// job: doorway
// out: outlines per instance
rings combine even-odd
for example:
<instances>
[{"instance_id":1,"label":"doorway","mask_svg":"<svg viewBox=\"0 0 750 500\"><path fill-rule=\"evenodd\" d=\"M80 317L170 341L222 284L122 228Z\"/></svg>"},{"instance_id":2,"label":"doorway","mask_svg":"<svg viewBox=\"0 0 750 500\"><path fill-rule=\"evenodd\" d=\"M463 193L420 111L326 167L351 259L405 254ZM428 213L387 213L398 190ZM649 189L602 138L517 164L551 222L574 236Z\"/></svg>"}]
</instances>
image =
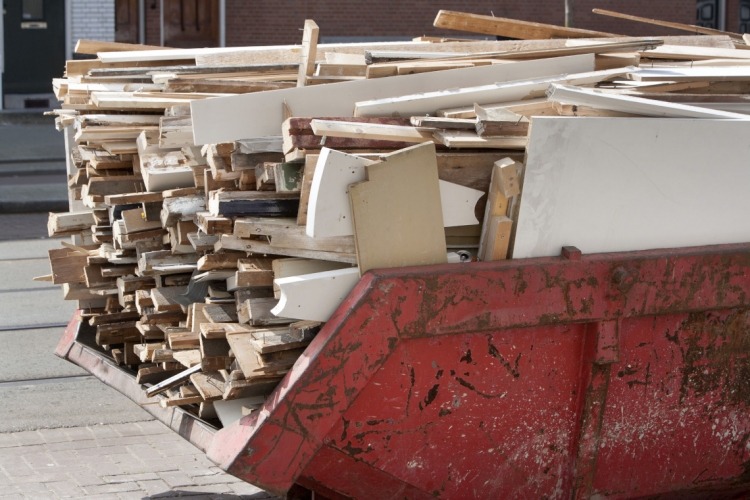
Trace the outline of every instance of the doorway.
<instances>
[{"instance_id":1,"label":"doorway","mask_svg":"<svg viewBox=\"0 0 750 500\"><path fill-rule=\"evenodd\" d=\"M168 47L184 48L219 47L219 0L164 0L164 45Z\"/></svg>"},{"instance_id":2,"label":"doorway","mask_svg":"<svg viewBox=\"0 0 750 500\"><path fill-rule=\"evenodd\" d=\"M115 41L118 42L135 44L139 43L139 0L115 0Z\"/></svg>"},{"instance_id":3,"label":"doorway","mask_svg":"<svg viewBox=\"0 0 750 500\"><path fill-rule=\"evenodd\" d=\"M10 109L41 108L51 108L56 101L52 92L52 79L60 76L64 73L66 52L65 19L65 2L58 0L4 0L3 28L4 32L3 43L5 62L2 80L4 107Z\"/></svg>"}]
</instances>

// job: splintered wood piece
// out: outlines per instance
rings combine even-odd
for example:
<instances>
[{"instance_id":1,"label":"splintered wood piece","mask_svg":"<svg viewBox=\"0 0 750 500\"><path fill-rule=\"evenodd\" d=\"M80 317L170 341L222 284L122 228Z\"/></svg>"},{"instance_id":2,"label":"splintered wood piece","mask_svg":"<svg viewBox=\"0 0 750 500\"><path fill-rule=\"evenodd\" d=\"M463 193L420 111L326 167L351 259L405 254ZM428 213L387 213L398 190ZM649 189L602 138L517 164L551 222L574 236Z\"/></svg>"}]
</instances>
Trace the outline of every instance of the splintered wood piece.
<instances>
[{"instance_id":1,"label":"splintered wood piece","mask_svg":"<svg viewBox=\"0 0 750 500\"><path fill-rule=\"evenodd\" d=\"M234 323L205 323L200 326L201 333L205 338L209 339L226 338L227 332L232 333L234 332L239 333L245 333L253 330L253 327L250 327L232 322Z\"/></svg>"},{"instance_id":2,"label":"splintered wood piece","mask_svg":"<svg viewBox=\"0 0 750 500\"><path fill-rule=\"evenodd\" d=\"M264 163L256 166L255 168L256 190L261 191L276 191L275 168L275 164L271 163Z\"/></svg>"},{"instance_id":3,"label":"splintered wood piece","mask_svg":"<svg viewBox=\"0 0 750 500\"><path fill-rule=\"evenodd\" d=\"M519 165L510 158L505 159L495 162L492 173L491 182L479 246L478 257L483 261L504 260L507 256L513 221L507 217L510 198L520 193L520 184L517 173Z\"/></svg>"},{"instance_id":4,"label":"splintered wood piece","mask_svg":"<svg viewBox=\"0 0 750 500\"><path fill-rule=\"evenodd\" d=\"M182 349L197 348L199 345L199 332L182 331L180 332L175 332L167 334L169 344L172 349Z\"/></svg>"},{"instance_id":5,"label":"splintered wood piece","mask_svg":"<svg viewBox=\"0 0 750 500\"><path fill-rule=\"evenodd\" d=\"M319 30L318 25L312 20L305 20L303 32L302 45L300 53L300 61L297 82L297 87L304 87L307 83L307 78L313 75L315 68Z\"/></svg>"},{"instance_id":6,"label":"splintered wood piece","mask_svg":"<svg viewBox=\"0 0 750 500\"><path fill-rule=\"evenodd\" d=\"M484 245L482 248L482 252L479 256L482 261L489 261L504 260L507 258L513 222L511 219L503 215L496 215L488 218L485 222L483 229L483 237Z\"/></svg>"},{"instance_id":7,"label":"splintered wood piece","mask_svg":"<svg viewBox=\"0 0 750 500\"><path fill-rule=\"evenodd\" d=\"M136 378L136 383L143 385L146 384L158 384L180 373L182 370L166 370L159 366L148 366L150 367L139 368Z\"/></svg>"},{"instance_id":8,"label":"splintered wood piece","mask_svg":"<svg viewBox=\"0 0 750 500\"><path fill-rule=\"evenodd\" d=\"M228 305L208 305L203 308L203 313L211 323L232 323L237 322L237 313L234 304Z\"/></svg>"},{"instance_id":9,"label":"splintered wood piece","mask_svg":"<svg viewBox=\"0 0 750 500\"><path fill-rule=\"evenodd\" d=\"M185 294L187 291L187 286L174 286L170 287L159 287L152 289L150 293L153 304L157 312L178 311L182 311L181 305L174 300L174 297Z\"/></svg>"},{"instance_id":10,"label":"splintered wood piece","mask_svg":"<svg viewBox=\"0 0 750 500\"><path fill-rule=\"evenodd\" d=\"M274 166L274 171L275 187L277 192L300 192L301 190L303 172L304 168L304 164L300 163L276 163Z\"/></svg>"},{"instance_id":11,"label":"splintered wood piece","mask_svg":"<svg viewBox=\"0 0 750 500\"><path fill-rule=\"evenodd\" d=\"M227 382L223 397L224 400L247 398L255 396L265 396L271 393L283 379L283 376L268 376L266 377L257 377L252 380L240 380ZM215 404L219 404L218 400Z\"/></svg>"},{"instance_id":12,"label":"splintered wood piece","mask_svg":"<svg viewBox=\"0 0 750 500\"><path fill-rule=\"evenodd\" d=\"M311 340L315 337L322 327L323 323L316 321L298 321L300 322L293 323L289 325L289 334L294 338L298 340Z\"/></svg>"},{"instance_id":13,"label":"splintered wood piece","mask_svg":"<svg viewBox=\"0 0 750 500\"><path fill-rule=\"evenodd\" d=\"M193 367L196 365L201 365L201 357L199 349L190 349L188 350L177 350L173 352L173 357L175 361L188 368Z\"/></svg>"},{"instance_id":14,"label":"splintered wood piece","mask_svg":"<svg viewBox=\"0 0 750 500\"><path fill-rule=\"evenodd\" d=\"M435 142L431 132L421 130L415 127L369 123L359 123L313 119L311 125L314 134L318 136L351 138L358 139L397 141L418 143L427 142Z\"/></svg>"},{"instance_id":15,"label":"splintered wood piece","mask_svg":"<svg viewBox=\"0 0 750 500\"><path fill-rule=\"evenodd\" d=\"M602 38L619 36L610 33L545 24L498 17L481 15L445 10L440 10L434 22L434 27L520 39L582 38Z\"/></svg>"},{"instance_id":16,"label":"splintered wood piece","mask_svg":"<svg viewBox=\"0 0 750 500\"><path fill-rule=\"evenodd\" d=\"M222 399L225 383L224 379L219 372L200 372L191 375L190 379L202 398L206 401L213 401Z\"/></svg>"},{"instance_id":17,"label":"splintered wood piece","mask_svg":"<svg viewBox=\"0 0 750 500\"><path fill-rule=\"evenodd\" d=\"M291 349L295 349L307 346L311 342L308 340L298 340L289 335L287 327L281 331L267 330L255 330L249 334L251 338L250 342L253 348L260 354L267 354Z\"/></svg>"},{"instance_id":18,"label":"splintered wood piece","mask_svg":"<svg viewBox=\"0 0 750 500\"><path fill-rule=\"evenodd\" d=\"M166 399L163 399L159 401L160 406L164 408L175 406L189 405L194 404L198 404L203 402L202 396L196 395L197 396L179 397L174 397Z\"/></svg>"},{"instance_id":19,"label":"splintered wood piece","mask_svg":"<svg viewBox=\"0 0 750 500\"><path fill-rule=\"evenodd\" d=\"M337 308L356 285L359 280L360 273L358 268L348 268L282 278L274 280L280 291L280 299L275 307L271 311L274 315L302 320L323 321L328 321ZM442 248L443 258L445 259L445 248Z\"/></svg>"},{"instance_id":20,"label":"splintered wood piece","mask_svg":"<svg viewBox=\"0 0 750 500\"><path fill-rule=\"evenodd\" d=\"M445 236L438 175L434 144L426 143L380 157L384 161L366 167L368 180L350 186L349 191L354 224L359 269L361 274L371 269L447 263Z\"/></svg>"}]
</instances>

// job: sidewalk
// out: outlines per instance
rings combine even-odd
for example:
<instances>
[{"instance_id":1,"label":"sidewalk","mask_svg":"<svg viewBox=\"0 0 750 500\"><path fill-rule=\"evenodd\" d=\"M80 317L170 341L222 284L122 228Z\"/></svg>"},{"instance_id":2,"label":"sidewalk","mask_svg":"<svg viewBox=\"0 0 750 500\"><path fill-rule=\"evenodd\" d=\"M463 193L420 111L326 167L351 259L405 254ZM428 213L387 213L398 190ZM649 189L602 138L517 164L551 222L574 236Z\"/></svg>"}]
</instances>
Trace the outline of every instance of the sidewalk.
<instances>
[{"instance_id":1,"label":"sidewalk","mask_svg":"<svg viewBox=\"0 0 750 500\"><path fill-rule=\"evenodd\" d=\"M58 499L123 500L189 497L193 499L258 499L271 498L268 494L223 472L211 463L202 452L157 421L41 430L15 433L0 434L0 499Z\"/></svg>"}]
</instances>

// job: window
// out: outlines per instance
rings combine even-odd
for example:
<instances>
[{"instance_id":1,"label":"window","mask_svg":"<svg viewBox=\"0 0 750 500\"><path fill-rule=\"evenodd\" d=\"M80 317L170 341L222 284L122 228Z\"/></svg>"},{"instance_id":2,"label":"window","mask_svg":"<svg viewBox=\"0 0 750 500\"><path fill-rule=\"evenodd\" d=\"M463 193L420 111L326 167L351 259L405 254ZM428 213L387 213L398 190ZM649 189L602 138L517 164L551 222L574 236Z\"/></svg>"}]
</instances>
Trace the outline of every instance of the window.
<instances>
[{"instance_id":1,"label":"window","mask_svg":"<svg viewBox=\"0 0 750 500\"><path fill-rule=\"evenodd\" d=\"M22 21L38 21L44 19L44 0L22 0Z\"/></svg>"}]
</instances>

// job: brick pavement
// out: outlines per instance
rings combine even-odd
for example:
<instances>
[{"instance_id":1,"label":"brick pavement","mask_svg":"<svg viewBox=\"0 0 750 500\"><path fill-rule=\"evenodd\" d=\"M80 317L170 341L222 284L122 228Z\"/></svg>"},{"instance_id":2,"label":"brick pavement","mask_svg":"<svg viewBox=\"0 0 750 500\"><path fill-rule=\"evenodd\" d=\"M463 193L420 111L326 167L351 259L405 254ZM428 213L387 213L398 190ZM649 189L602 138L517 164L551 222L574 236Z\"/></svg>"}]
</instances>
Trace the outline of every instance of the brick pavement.
<instances>
[{"instance_id":1,"label":"brick pavement","mask_svg":"<svg viewBox=\"0 0 750 500\"><path fill-rule=\"evenodd\" d=\"M270 499L268 494L223 472L207 459L204 454L158 421L147 421L135 423L52 429L0 434L0 500L33 499L141 500L186 497L193 499Z\"/></svg>"}]
</instances>

